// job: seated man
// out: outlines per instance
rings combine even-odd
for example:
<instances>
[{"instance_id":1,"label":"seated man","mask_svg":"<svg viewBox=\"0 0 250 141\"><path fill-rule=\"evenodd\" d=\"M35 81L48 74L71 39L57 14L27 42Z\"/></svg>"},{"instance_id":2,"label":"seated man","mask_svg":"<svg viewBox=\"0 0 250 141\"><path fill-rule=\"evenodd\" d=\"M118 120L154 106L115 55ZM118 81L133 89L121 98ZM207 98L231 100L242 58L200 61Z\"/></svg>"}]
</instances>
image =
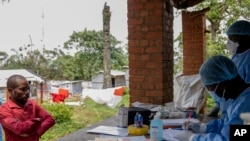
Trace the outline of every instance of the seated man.
<instances>
[{"instance_id":1,"label":"seated man","mask_svg":"<svg viewBox=\"0 0 250 141\"><path fill-rule=\"evenodd\" d=\"M250 101L249 103L250 95L250 84L247 83L239 76L238 71L235 65L231 60L224 56L214 56L209 59L201 66L200 71L201 80L210 94L218 96L220 99L220 103L228 103L228 100L230 100L230 104L227 104L227 107L225 107L227 110L225 116L211 121L207 124L203 124L188 122L184 123L185 129L189 129L194 132L185 132L175 137L181 141L187 141L188 139L191 141L218 141L229 140L230 134L230 125L234 124L239 125L244 124L240 117L240 114L250 112ZM206 134L192 134L195 133L208 133Z\"/></svg>"}]
</instances>

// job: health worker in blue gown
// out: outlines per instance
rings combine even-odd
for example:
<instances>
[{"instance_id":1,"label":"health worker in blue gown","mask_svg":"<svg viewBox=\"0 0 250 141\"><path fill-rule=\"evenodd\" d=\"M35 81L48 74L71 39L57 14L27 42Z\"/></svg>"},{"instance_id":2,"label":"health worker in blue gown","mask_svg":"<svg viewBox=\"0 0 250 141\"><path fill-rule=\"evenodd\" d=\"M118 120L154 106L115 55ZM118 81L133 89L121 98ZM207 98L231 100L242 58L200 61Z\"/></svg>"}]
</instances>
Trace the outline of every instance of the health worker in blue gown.
<instances>
[{"instance_id":1,"label":"health worker in blue gown","mask_svg":"<svg viewBox=\"0 0 250 141\"><path fill-rule=\"evenodd\" d=\"M222 103L229 101L227 100L232 100L226 109L226 115L218 119L213 120L206 124L204 122L203 124L190 122L185 122L183 125L184 129L190 129L178 135L174 136L181 141L229 141L230 135L230 125L242 125L243 121L240 118L240 114L250 112L250 101L249 103L250 95L250 84L246 83L240 76L237 68L234 62L230 59L224 56L213 56L203 63L201 67L199 72L202 82L210 94L214 94L217 95ZM201 133L207 133L205 134L200 134ZM197 132L198 134L193 134Z\"/></svg>"},{"instance_id":2,"label":"health worker in blue gown","mask_svg":"<svg viewBox=\"0 0 250 141\"><path fill-rule=\"evenodd\" d=\"M245 20L240 20L235 22L228 28L228 29L226 33L228 37L227 46L228 49L231 55L232 60L235 64L238 70L238 72L241 77L245 82L250 83L250 22ZM209 95L214 99L215 103L215 106L208 115L208 116L212 116L217 117L220 110L221 112L221 116L223 117L226 113L226 109L225 109L230 103L230 101L229 101L223 105L220 101L220 97L219 99L216 95Z\"/></svg>"}]
</instances>

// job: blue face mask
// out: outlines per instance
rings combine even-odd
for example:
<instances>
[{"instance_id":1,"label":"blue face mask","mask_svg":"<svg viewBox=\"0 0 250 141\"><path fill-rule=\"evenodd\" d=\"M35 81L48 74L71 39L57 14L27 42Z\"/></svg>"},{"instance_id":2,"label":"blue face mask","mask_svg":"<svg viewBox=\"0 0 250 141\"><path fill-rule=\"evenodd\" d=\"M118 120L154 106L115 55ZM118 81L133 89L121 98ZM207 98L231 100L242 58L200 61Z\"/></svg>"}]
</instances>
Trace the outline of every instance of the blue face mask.
<instances>
[{"instance_id":1,"label":"blue face mask","mask_svg":"<svg viewBox=\"0 0 250 141\"><path fill-rule=\"evenodd\" d=\"M208 92L210 95L215 101L216 102L220 102L220 98L221 99L216 93L216 91L218 87L219 83L218 83L213 91L208 91Z\"/></svg>"},{"instance_id":2,"label":"blue face mask","mask_svg":"<svg viewBox=\"0 0 250 141\"><path fill-rule=\"evenodd\" d=\"M215 92L216 91L209 91L207 92L211 95L210 96L215 100L213 101L220 102L220 98L221 99Z\"/></svg>"},{"instance_id":3,"label":"blue face mask","mask_svg":"<svg viewBox=\"0 0 250 141\"><path fill-rule=\"evenodd\" d=\"M217 101L220 106L220 109L223 109L228 107L228 101L227 103L224 97L225 92L225 88L222 95L222 97L220 97L215 93L217 89L218 85L217 85L214 91L208 91L210 95L215 101L216 103Z\"/></svg>"}]
</instances>

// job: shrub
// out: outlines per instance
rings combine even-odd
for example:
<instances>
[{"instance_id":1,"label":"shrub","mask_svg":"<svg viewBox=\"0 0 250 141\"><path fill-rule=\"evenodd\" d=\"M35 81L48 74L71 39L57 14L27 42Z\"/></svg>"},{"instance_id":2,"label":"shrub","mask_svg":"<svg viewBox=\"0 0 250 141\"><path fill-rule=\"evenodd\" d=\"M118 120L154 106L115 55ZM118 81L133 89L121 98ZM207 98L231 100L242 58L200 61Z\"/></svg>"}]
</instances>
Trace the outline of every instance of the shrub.
<instances>
[{"instance_id":1,"label":"shrub","mask_svg":"<svg viewBox=\"0 0 250 141\"><path fill-rule=\"evenodd\" d=\"M73 110L72 110L73 108L64 104L56 103L54 104L43 104L42 107L46 109L55 119L56 121L56 123L61 123L71 121L71 117L73 116Z\"/></svg>"}]
</instances>

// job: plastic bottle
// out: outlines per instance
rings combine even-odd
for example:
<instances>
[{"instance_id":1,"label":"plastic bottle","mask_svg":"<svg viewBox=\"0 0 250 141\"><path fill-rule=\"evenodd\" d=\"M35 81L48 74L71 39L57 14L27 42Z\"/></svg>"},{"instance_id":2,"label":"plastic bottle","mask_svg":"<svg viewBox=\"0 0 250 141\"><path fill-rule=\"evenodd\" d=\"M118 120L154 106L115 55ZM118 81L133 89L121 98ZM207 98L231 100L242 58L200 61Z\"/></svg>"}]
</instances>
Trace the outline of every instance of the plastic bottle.
<instances>
[{"instance_id":1,"label":"plastic bottle","mask_svg":"<svg viewBox=\"0 0 250 141\"><path fill-rule=\"evenodd\" d=\"M161 119L160 118L160 114L156 113L156 115L155 115L153 120L151 121L150 126L150 139L153 139L155 141L162 141L163 139L163 123Z\"/></svg>"},{"instance_id":2,"label":"plastic bottle","mask_svg":"<svg viewBox=\"0 0 250 141\"><path fill-rule=\"evenodd\" d=\"M143 127L143 119L142 115L138 112L136 112L136 114L134 118L134 127L139 128Z\"/></svg>"},{"instance_id":3,"label":"plastic bottle","mask_svg":"<svg viewBox=\"0 0 250 141\"><path fill-rule=\"evenodd\" d=\"M139 113L137 111L134 117L134 127L137 127L135 128L139 127L139 121L138 117Z\"/></svg>"},{"instance_id":4,"label":"plastic bottle","mask_svg":"<svg viewBox=\"0 0 250 141\"><path fill-rule=\"evenodd\" d=\"M122 104L118 111L118 115L117 124L118 127L126 128L128 125L128 108L127 108L123 105Z\"/></svg>"},{"instance_id":5,"label":"plastic bottle","mask_svg":"<svg viewBox=\"0 0 250 141\"><path fill-rule=\"evenodd\" d=\"M141 114L138 114L138 125L141 129L143 126L143 118Z\"/></svg>"}]
</instances>

